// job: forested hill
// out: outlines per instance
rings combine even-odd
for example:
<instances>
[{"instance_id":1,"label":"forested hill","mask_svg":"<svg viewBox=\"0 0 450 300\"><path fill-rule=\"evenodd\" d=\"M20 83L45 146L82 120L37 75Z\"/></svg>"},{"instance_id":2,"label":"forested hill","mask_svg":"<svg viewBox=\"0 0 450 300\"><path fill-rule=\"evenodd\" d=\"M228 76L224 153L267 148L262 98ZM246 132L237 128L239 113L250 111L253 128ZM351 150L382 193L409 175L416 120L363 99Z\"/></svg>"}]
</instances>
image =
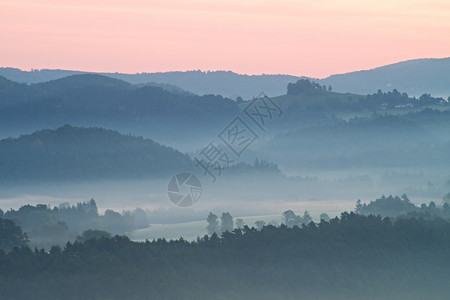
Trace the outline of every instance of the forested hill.
<instances>
[{"instance_id":1,"label":"forested hill","mask_svg":"<svg viewBox=\"0 0 450 300\"><path fill-rule=\"evenodd\" d=\"M178 171L187 170L193 167L191 159L187 156L174 149L159 144L149 139L127 135L122 135L115 131L98 128L83 128L66 125L55 130L41 130L29 135L24 135L18 138L9 138L0 141L0 177L2 181L75 179L132 178L166 175Z\"/></svg>"},{"instance_id":2,"label":"forested hill","mask_svg":"<svg viewBox=\"0 0 450 300\"><path fill-rule=\"evenodd\" d=\"M342 168L346 166L358 167L379 166L413 166L434 165L438 166L445 161L445 153L449 148L449 143L438 143L438 139L429 131L424 129L415 123L395 116L379 116L372 119L356 120L332 126L312 127L277 135L272 139L268 145L270 155L269 159L274 161L295 164L299 166L311 168ZM283 153L282 157L279 153Z\"/></svg>"},{"instance_id":3,"label":"forested hill","mask_svg":"<svg viewBox=\"0 0 450 300\"><path fill-rule=\"evenodd\" d=\"M6 137L20 133L24 133L43 128L53 128L68 124L80 126L99 126L156 138L161 141L169 137L173 139L193 136L206 132L211 134L215 133L224 126L239 110L235 101L219 96L211 95L199 96L185 93L171 92L158 87L148 86L137 87L124 81L94 74L75 75L60 79L43 83L29 85L16 83L0 76L0 137Z\"/></svg>"},{"instance_id":4,"label":"forested hill","mask_svg":"<svg viewBox=\"0 0 450 300\"><path fill-rule=\"evenodd\" d=\"M183 108L191 106L198 106L205 103L207 98L209 102L217 104L222 101L222 106L228 106L233 109L235 102L220 96L216 96L210 95L202 97L190 94L172 93L162 88L148 85L140 86L135 86L124 81L104 76L93 74L84 74L82 75L74 75L59 79L42 83L28 85L15 82L0 76L0 107L15 105L22 102L32 103L37 101L56 100L62 105L71 105L86 108L91 108L91 105L96 103L104 105L104 108L113 108L117 106L126 104L131 105L145 104L143 97L147 97L149 103L153 105L171 105L176 104ZM211 105L202 108L205 112L214 113L220 111L225 107L216 107ZM159 100L160 103L155 103L155 98Z\"/></svg>"}]
</instances>

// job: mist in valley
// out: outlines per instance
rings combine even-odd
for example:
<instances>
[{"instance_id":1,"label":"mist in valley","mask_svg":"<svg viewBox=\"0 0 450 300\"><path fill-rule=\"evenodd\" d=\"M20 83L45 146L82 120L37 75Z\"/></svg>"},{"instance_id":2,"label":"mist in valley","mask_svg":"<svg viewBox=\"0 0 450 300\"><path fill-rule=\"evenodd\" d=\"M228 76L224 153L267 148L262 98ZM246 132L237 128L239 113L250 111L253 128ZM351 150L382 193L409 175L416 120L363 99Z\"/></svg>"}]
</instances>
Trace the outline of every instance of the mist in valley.
<instances>
[{"instance_id":1,"label":"mist in valley","mask_svg":"<svg viewBox=\"0 0 450 300\"><path fill-rule=\"evenodd\" d=\"M0 2L0 80L0 300L73 300L310 299L448 299L450 270L450 63L448 55L448 10L440 3L366 3L363 8L350 2L306 4L301 1L231 1L111 2L47 3L36 4Z\"/></svg>"}]
</instances>

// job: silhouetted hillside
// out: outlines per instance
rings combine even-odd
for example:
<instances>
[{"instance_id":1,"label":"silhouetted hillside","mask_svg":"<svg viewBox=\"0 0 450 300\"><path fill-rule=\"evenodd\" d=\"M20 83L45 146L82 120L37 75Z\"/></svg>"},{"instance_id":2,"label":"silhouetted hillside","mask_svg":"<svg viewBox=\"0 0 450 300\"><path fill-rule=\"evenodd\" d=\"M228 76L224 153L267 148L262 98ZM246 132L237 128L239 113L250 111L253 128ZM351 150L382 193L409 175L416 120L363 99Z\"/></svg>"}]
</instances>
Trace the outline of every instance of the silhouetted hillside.
<instances>
[{"instance_id":1,"label":"silhouetted hillside","mask_svg":"<svg viewBox=\"0 0 450 300\"><path fill-rule=\"evenodd\" d=\"M98 128L81 128L67 125L54 130L43 130L16 138L5 139L0 141L0 177L2 181L6 180L17 181L23 180L27 181L31 180L38 181L42 180L79 179L124 178L137 178L157 176L170 174L179 170L186 170L193 167L191 159L187 156L171 148L163 146L149 139L127 135L122 135L115 131Z\"/></svg>"},{"instance_id":2,"label":"silhouetted hillside","mask_svg":"<svg viewBox=\"0 0 450 300\"><path fill-rule=\"evenodd\" d=\"M235 101L218 96L211 95L197 96L192 94L172 93L158 87L149 86L137 87L120 80L93 74L72 76L44 83L28 85L14 83L4 78L0 79L0 136L7 137L17 132L22 133L44 128L54 128L67 124L82 126L96 126L112 128L125 132L132 132L136 134L154 137L163 141L194 138L205 133L214 134L238 113L238 107Z\"/></svg>"},{"instance_id":3,"label":"silhouetted hillside","mask_svg":"<svg viewBox=\"0 0 450 300\"><path fill-rule=\"evenodd\" d=\"M133 84L145 84L149 83L158 84L171 85L199 95L212 94L220 95L233 98L240 96L246 99L256 96L263 91L267 94L273 96L279 95L285 92L287 84L298 80L300 77L288 75L247 75L239 74L229 71L181 71L179 72L141 73L135 74L113 73L95 73L101 75L124 80ZM4 76L9 79L19 82L32 83L38 83L61 78L72 75L83 74L88 72L64 70L42 70L24 71L13 68L0 68L0 76Z\"/></svg>"},{"instance_id":4,"label":"silhouetted hillside","mask_svg":"<svg viewBox=\"0 0 450 300\"><path fill-rule=\"evenodd\" d=\"M53 92L66 90L71 89L81 89L94 86L97 87L119 89L128 90L132 90L136 88L133 85L125 81L95 74L84 74L80 75L74 75L46 82L31 85L31 87L40 90L48 92Z\"/></svg>"},{"instance_id":5,"label":"silhouetted hillside","mask_svg":"<svg viewBox=\"0 0 450 300\"><path fill-rule=\"evenodd\" d=\"M442 163L442 152L448 149L448 145L438 145L435 137L415 123L394 116L386 116L367 120L367 119L356 120L331 126L312 127L285 134L277 135L270 143L267 150L269 159L285 164L294 165L312 168L332 168L382 166L417 166L425 164L438 165Z\"/></svg>"}]
</instances>

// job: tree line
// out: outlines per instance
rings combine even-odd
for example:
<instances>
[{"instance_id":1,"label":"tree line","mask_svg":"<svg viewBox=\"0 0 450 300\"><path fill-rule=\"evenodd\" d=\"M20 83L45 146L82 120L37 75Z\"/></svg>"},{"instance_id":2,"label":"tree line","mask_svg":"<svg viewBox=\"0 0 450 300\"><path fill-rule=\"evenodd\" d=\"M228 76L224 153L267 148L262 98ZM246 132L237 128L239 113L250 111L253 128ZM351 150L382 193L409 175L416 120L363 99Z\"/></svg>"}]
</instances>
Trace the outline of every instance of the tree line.
<instances>
[{"instance_id":1,"label":"tree line","mask_svg":"<svg viewBox=\"0 0 450 300\"><path fill-rule=\"evenodd\" d=\"M450 221L450 193L448 193L442 197L442 205L438 205L434 201L430 201L428 205L425 202L420 205L416 205L410 201L409 197L405 194L398 196L391 195L387 196L383 195L379 198L366 204L358 200L355 207L355 213L365 215L379 215L385 217L397 217L406 218L410 217L431 218L442 218Z\"/></svg>"},{"instance_id":2,"label":"tree line","mask_svg":"<svg viewBox=\"0 0 450 300\"><path fill-rule=\"evenodd\" d=\"M268 225L259 230L245 226L241 229L226 231L220 236L214 233L190 242L183 239L168 241L164 239L142 242L133 242L124 236L106 237L68 243L63 247L55 246L48 251L21 246L14 247L9 253L0 250L0 288L3 299L178 299L297 299L301 298L322 299L445 299L450 291L448 283L450 256L450 223L442 218L393 218L345 212L331 220L289 227L283 224L277 227Z\"/></svg>"},{"instance_id":3,"label":"tree line","mask_svg":"<svg viewBox=\"0 0 450 300\"><path fill-rule=\"evenodd\" d=\"M90 201L79 203L72 205L68 203L63 203L58 206L53 208L43 204L34 205L25 205L16 210L12 209L4 212L0 209L0 217L12 221L24 231L32 246L43 247L48 249L53 245L64 245L69 241L73 241L85 231L90 229L101 230L114 234L118 234L122 235L140 228L145 228L149 226L149 222L145 211L139 208L132 211L124 211L121 213L108 209L100 216L95 200L91 199Z\"/></svg>"},{"instance_id":4,"label":"tree line","mask_svg":"<svg viewBox=\"0 0 450 300\"><path fill-rule=\"evenodd\" d=\"M375 93L364 96L354 95L352 96L357 96L358 101L353 101L352 97L349 93L348 100L350 101L341 101L337 98L332 98L338 94L328 93L332 91L332 86L326 87L308 79L301 79L294 83L289 83L287 87L287 95L292 96L304 95L309 96L328 96L330 101L327 103L335 108L354 110L371 109L369 110L380 109L407 108L430 106L431 105L448 105L450 100L450 96L447 100L441 97L434 97L427 93L423 94L419 97L411 97L405 92L401 93L396 88L391 91L384 92L380 89ZM320 105L315 108L319 109Z\"/></svg>"}]
</instances>

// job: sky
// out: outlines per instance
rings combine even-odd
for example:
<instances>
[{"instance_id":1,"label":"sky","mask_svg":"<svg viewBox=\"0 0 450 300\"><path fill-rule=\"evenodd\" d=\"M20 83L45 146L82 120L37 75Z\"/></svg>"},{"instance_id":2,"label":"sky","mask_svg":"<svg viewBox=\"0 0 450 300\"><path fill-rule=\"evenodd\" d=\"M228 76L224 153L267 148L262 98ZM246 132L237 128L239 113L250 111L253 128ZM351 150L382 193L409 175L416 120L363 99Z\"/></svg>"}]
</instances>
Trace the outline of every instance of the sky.
<instances>
[{"instance_id":1,"label":"sky","mask_svg":"<svg viewBox=\"0 0 450 300\"><path fill-rule=\"evenodd\" d=\"M34 69L66 69L99 72L117 72L126 73L201 70L229 70L243 74L287 74L320 78L335 74L366 69L415 58L441 58L450 56L450 0L322 0L318 1L270 0L125 0L33 0L0 0L0 67L14 67L27 70Z\"/></svg>"}]
</instances>

